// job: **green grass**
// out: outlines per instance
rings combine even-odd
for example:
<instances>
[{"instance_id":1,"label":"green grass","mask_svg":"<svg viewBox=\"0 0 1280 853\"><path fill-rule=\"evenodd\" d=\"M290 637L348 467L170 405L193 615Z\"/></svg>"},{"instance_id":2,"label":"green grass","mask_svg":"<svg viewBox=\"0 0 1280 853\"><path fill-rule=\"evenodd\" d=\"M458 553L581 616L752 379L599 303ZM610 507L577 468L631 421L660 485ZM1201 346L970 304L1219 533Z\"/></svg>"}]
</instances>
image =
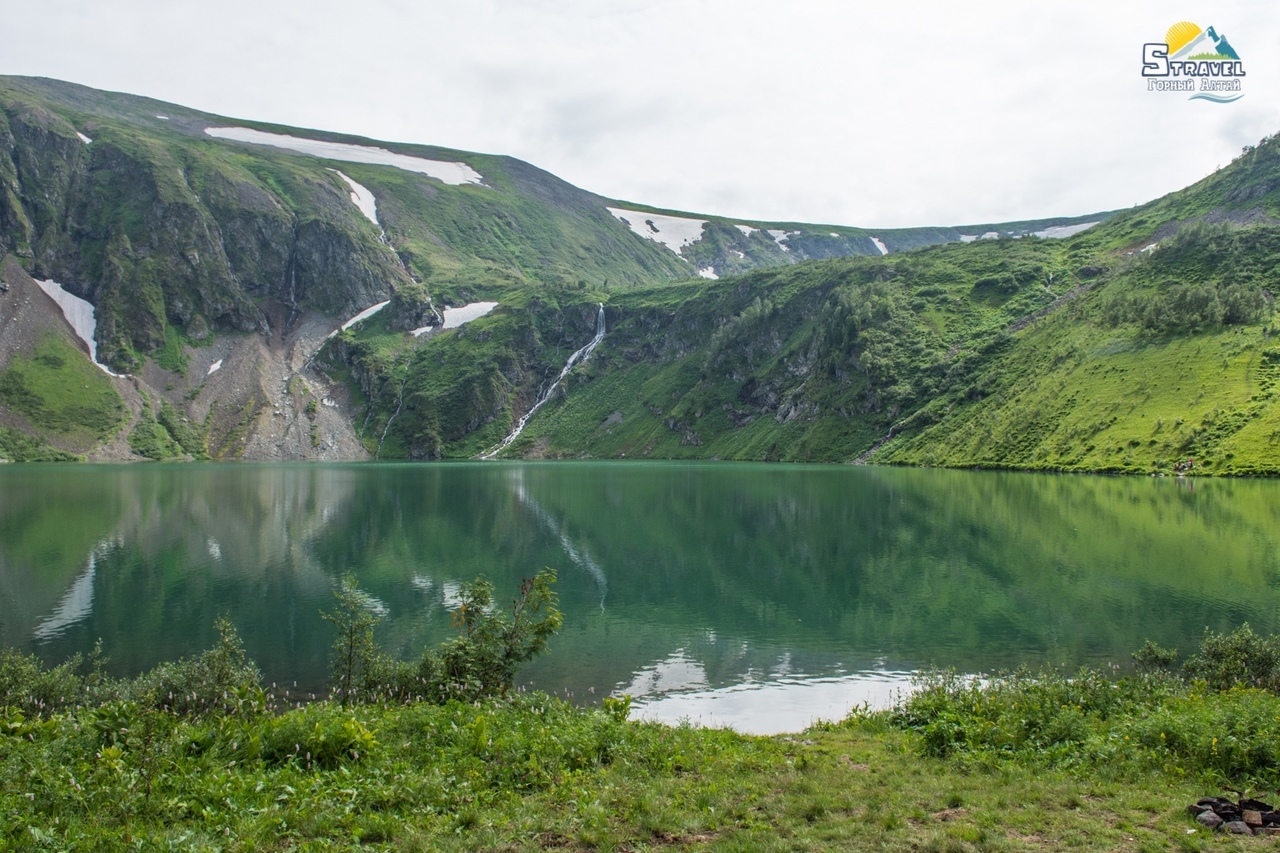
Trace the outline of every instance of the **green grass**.
<instances>
[{"instance_id":1,"label":"green grass","mask_svg":"<svg viewBox=\"0 0 1280 853\"><path fill-rule=\"evenodd\" d=\"M124 407L109 378L80 351L63 339L53 335L43 337L30 355L17 355L0 375L0 403L21 414L34 426L69 442L88 444L107 438L117 429L123 416Z\"/></svg>"},{"instance_id":2,"label":"green grass","mask_svg":"<svg viewBox=\"0 0 1280 853\"><path fill-rule=\"evenodd\" d=\"M0 426L0 458L10 462L62 462L79 461L81 457L60 450L17 430Z\"/></svg>"},{"instance_id":3,"label":"green grass","mask_svg":"<svg viewBox=\"0 0 1280 853\"><path fill-rule=\"evenodd\" d=\"M1027 240L933 247L899 257L833 260L717 282L683 282L616 295L608 302L609 333L589 362L576 368L508 453L576 457L638 457L849 462L891 437L874 458L889 463L1142 473L1274 474L1279 472L1280 410L1274 406L1279 347L1273 340L1275 312L1263 288L1280 256L1273 225L1235 229L1192 226L1152 255L1137 256L1100 273L1086 263L1097 251L1073 242ZM510 422L531 403L537 373L527 372L512 394L489 395L471 419ZM519 343L515 325L490 327L486 347L506 350L517 364L537 358L546 371L567 356ZM467 380L446 370L418 387L441 415ZM532 302L528 324L539 330L571 315L571 304ZM516 366L489 370L500 385L522 375ZM455 342L439 340L440 365Z\"/></svg>"},{"instance_id":4,"label":"green grass","mask_svg":"<svg viewBox=\"0 0 1280 853\"><path fill-rule=\"evenodd\" d=\"M179 328L169 325L165 329L164 345L154 353L154 359L158 365L167 370L175 372L185 377L189 359L186 350L192 343Z\"/></svg>"},{"instance_id":5,"label":"green grass","mask_svg":"<svg viewBox=\"0 0 1280 853\"><path fill-rule=\"evenodd\" d=\"M153 414L151 401L144 396L144 404L138 420L128 437L129 445L134 452L148 459L159 461L184 458L209 459L209 421L201 425L194 424L178 413L167 400L161 400L159 416Z\"/></svg>"},{"instance_id":6,"label":"green grass","mask_svg":"<svg viewBox=\"0 0 1280 853\"><path fill-rule=\"evenodd\" d=\"M469 702L401 702L379 687L366 703L296 702L284 692L267 693L228 620L218 622L219 641L207 652L119 682L103 675L100 651L48 669L33 656L0 648L0 842L15 847L100 850L375 846L379 849L632 849L649 846L727 850L1113 850L1204 849L1242 842L1205 833L1187 816L1186 805L1224 789L1268 797L1280 778L1280 637L1258 636L1245 626L1228 635L1208 635L1177 676L1161 671L1137 675L1085 669L1069 677L1053 671L1017 672L979 682L944 672L923 675L913 693L886 712L854 708L843 721L819 724L800 734L769 737L629 720L630 698L606 698L601 707L583 708L540 693L506 693ZM371 626L352 586L333 617L341 636L356 638ZM1169 666L1176 655L1145 656L1139 662ZM439 648L444 653L481 638L477 633Z\"/></svg>"},{"instance_id":7,"label":"green grass","mask_svg":"<svg viewBox=\"0 0 1280 853\"><path fill-rule=\"evenodd\" d=\"M227 717L193 721L116 706L36 721L8 712L0 738L2 835L11 845L104 850L171 847L241 850L287 847L460 850L509 849L922 850L1201 849L1242 844L1195 833L1183 807L1216 789L1212 779L1126 759L1082 768L1014 756L942 758L928 754L926 737L897 728L882 714L788 736L760 738L719 731L622 721L608 709L579 709L532 694L509 701L471 705L339 708L324 703L270 717ZM1154 733L1159 723L1145 720L1125 730Z\"/></svg>"}]
</instances>

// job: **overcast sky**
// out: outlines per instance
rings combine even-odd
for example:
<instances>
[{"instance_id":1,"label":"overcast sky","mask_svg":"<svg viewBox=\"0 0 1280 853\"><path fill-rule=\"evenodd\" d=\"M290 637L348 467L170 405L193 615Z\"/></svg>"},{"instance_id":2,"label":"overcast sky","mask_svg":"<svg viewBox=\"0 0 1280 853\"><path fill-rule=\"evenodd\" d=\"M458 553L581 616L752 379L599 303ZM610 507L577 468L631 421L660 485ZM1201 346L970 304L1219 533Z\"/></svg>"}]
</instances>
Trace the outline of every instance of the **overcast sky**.
<instances>
[{"instance_id":1,"label":"overcast sky","mask_svg":"<svg viewBox=\"0 0 1280 853\"><path fill-rule=\"evenodd\" d=\"M1280 14L1273 0L1173 3L1163 0L861 3L854 0L380 0L109 0L0 0L0 73L45 76L162 99L219 114L519 157L601 195L665 207L738 217L884 227L973 223L1078 214L1131 206L1192 183L1280 126ZM1245 64L1244 98L1230 105L1189 100L1185 94L1148 92L1141 76L1142 47L1182 19L1216 30L1233 44Z\"/></svg>"}]
</instances>

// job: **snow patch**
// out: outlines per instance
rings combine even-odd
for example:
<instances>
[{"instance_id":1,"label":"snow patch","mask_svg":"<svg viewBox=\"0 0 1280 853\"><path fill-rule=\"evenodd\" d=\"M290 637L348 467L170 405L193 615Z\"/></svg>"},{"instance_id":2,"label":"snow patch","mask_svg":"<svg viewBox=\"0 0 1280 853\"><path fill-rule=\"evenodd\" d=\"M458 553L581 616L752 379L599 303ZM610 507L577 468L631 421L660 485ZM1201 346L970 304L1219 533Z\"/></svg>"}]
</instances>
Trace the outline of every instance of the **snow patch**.
<instances>
[{"instance_id":1,"label":"snow patch","mask_svg":"<svg viewBox=\"0 0 1280 853\"><path fill-rule=\"evenodd\" d=\"M739 250L732 250L730 251L740 259L745 259L745 253Z\"/></svg>"},{"instance_id":2,"label":"snow patch","mask_svg":"<svg viewBox=\"0 0 1280 853\"><path fill-rule=\"evenodd\" d=\"M1140 250L1143 253L1151 253L1159 247L1159 242L1154 242L1144 247Z\"/></svg>"},{"instance_id":3,"label":"snow patch","mask_svg":"<svg viewBox=\"0 0 1280 853\"><path fill-rule=\"evenodd\" d=\"M742 232L744 236L748 236L752 235L750 234L760 229L749 226L741 224L735 224L734 228L735 227Z\"/></svg>"},{"instance_id":4,"label":"snow patch","mask_svg":"<svg viewBox=\"0 0 1280 853\"><path fill-rule=\"evenodd\" d=\"M91 361L110 376L118 376L108 368L97 361L97 347L95 339L96 323L94 306L87 301L64 290L60 284L51 280L37 281L41 289L56 302L76 334L88 347Z\"/></svg>"},{"instance_id":5,"label":"snow patch","mask_svg":"<svg viewBox=\"0 0 1280 853\"><path fill-rule=\"evenodd\" d=\"M885 244L877 237L869 237L879 251L881 255L885 255L889 254L889 251Z\"/></svg>"},{"instance_id":6,"label":"snow patch","mask_svg":"<svg viewBox=\"0 0 1280 853\"><path fill-rule=\"evenodd\" d=\"M992 231L985 233L978 238L981 240L996 239L1000 236L998 232Z\"/></svg>"},{"instance_id":7,"label":"snow patch","mask_svg":"<svg viewBox=\"0 0 1280 853\"><path fill-rule=\"evenodd\" d=\"M979 238L975 235L960 235L960 241L966 243L974 242Z\"/></svg>"},{"instance_id":8,"label":"snow patch","mask_svg":"<svg viewBox=\"0 0 1280 853\"><path fill-rule=\"evenodd\" d=\"M680 256L684 247L701 239L703 229L708 221L660 214L649 213L613 208L606 208L610 213L629 227L633 232L642 237L661 243Z\"/></svg>"},{"instance_id":9,"label":"snow patch","mask_svg":"<svg viewBox=\"0 0 1280 853\"><path fill-rule=\"evenodd\" d=\"M386 300L369 307L359 313L347 321L340 327L339 331L344 331L356 324L374 315L388 305L390 300Z\"/></svg>"},{"instance_id":10,"label":"snow patch","mask_svg":"<svg viewBox=\"0 0 1280 853\"><path fill-rule=\"evenodd\" d=\"M455 308L446 307L443 312L444 320L442 328L447 329L459 327L473 320L486 315L492 311L498 304L497 302L485 302L481 301Z\"/></svg>"},{"instance_id":11,"label":"snow patch","mask_svg":"<svg viewBox=\"0 0 1280 853\"><path fill-rule=\"evenodd\" d=\"M155 118L166 121L170 121L170 117L156 114Z\"/></svg>"},{"instance_id":12,"label":"snow patch","mask_svg":"<svg viewBox=\"0 0 1280 853\"><path fill-rule=\"evenodd\" d=\"M207 127L205 133L216 138L276 147L325 159L366 164L391 166L402 170L426 175L450 185L483 184L483 177L466 163L434 160L391 152L383 148L302 138L281 134L270 133L239 127Z\"/></svg>"},{"instance_id":13,"label":"snow patch","mask_svg":"<svg viewBox=\"0 0 1280 853\"><path fill-rule=\"evenodd\" d=\"M770 229L767 233L772 237L777 245L784 251L790 252L790 248L785 243L790 237L801 232L788 232L784 230L774 229Z\"/></svg>"},{"instance_id":14,"label":"snow patch","mask_svg":"<svg viewBox=\"0 0 1280 853\"><path fill-rule=\"evenodd\" d=\"M1043 238L1059 239L1069 237L1088 229L1099 223L1097 221L1073 225L1053 226L1040 231L1034 232L1035 236Z\"/></svg>"},{"instance_id":15,"label":"snow patch","mask_svg":"<svg viewBox=\"0 0 1280 853\"><path fill-rule=\"evenodd\" d=\"M351 189L350 198L363 215L374 224L378 225L376 206L376 198L370 190L340 171L332 168L328 170L338 175Z\"/></svg>"},{"instance_id":16,"label":"snow patch","mask_svg":"<svg viewBox=\"0 0 1280 853\"><path fill-rule=\"evenodd\" d=\"M81 141L85 144L91 144L93 140L84 134L77 131L77 135Z\"/></svg>"},{"instance_id":17,"label":"snow patch","mask_svg":"<svg viewBox=\"0 0 1280 853\"><path fill-rule=\"evenodd\" d=\"M718 279L719 277L715 271L714 265L698 270L699 276L709 279Z\"/></svg>"},{"instance_id":18,"label":"snow patch","mask_svg":"<svg viewBox=\"0 0 1280 853\"><path fill-rule=\"evenodd\" d=\"M206 376L212 375L212 374L220 369L223 365L223 359L220 359L211 364L207 371Z\"/></svg>"},{"instance_id":19,"label":"snow patch","mask_svg":"<svg viewBox=\"0 0 1280 853\"><path fill-rule=\"evenodd\" d=\"M440 326L425 326L412 331L412 336L417 337L436 328L445 329L456 328L490 313L499 303L482 301L455 308L445 307L442 312L444 323Z\"/></svg>"}]
</instances>

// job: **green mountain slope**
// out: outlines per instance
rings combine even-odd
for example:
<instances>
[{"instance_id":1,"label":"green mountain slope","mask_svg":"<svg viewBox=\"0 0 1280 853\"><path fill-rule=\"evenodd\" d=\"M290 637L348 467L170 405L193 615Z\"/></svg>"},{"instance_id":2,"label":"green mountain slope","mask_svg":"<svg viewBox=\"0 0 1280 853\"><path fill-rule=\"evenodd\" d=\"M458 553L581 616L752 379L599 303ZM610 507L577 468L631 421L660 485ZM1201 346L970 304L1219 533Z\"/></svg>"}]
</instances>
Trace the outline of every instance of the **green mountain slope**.
<instances>
[{"instance_id":1,"label":"green mountain slope","mask_svg":"<svg viewBox=\"0 0 1280 853\"><path fill-rule=\"evenodd\" d=\"M396 145L331 134L252 123L253 130L393 150L397 153L447 162L463 162L483 176L483 185L453 185L399 168L322 159L284 149L213 138L204 132L211 127L250 125L168 104L44 79L0 77L0 248L30 259L32 273L57 280L98 306L103 361L126 370L162 346L170 324L198 341L214 330L266 331L271 320L255 301L267 298L344 317L394 295L406 328L427 324L431 298L452 304L526 285L556 288L610 284L616 288L689 277L703 264L738 270L825 256L878 252L859 228L834 237L822 227L755 223L794 235L779 242L762 230L748 237L722 220L710 221L708 234L684 257L660 243L640 238L607 211L608 202L516 159L424 146ZM339 169L377 197L379 224L370 223L351 202ZM886 231L890 246L960 238L957 229ZM1017 224L1030 228L1067 221ZM380 229L393 251L380 244Z\"/></svg>"},{"instance_id":2,"label":"green mountain slope","mask_svg":"<svg viewBox=\"0 0 1280 853\"><path fill-rule=\"evenodd\" d=\"M23 414L20 387L41 355L25 321L0 323L0 414L10 445L88 454L264 458L441 458L490 452L549 393L506 455L810 460L1116 471L1278 473L1274 293L1280 258L1280 153L1269 139L1196 185L1117 215L943 228L881 230L823 225L739 221L601 198L515 159L234 121L168 104L46 80L0 77L0 254L22 266L8 277L53 279L95 307L98 360L133 377L108 379L123 405L69 438ZM478 300L499 302L495 311L458 329L440 330L441 308ZM608 332L590 358L556 382L570 355L594 338L601 303ZM386 162L391 156L422 158L475 177L454 180ZM229 127L276 136L274 145L220 138L206 131ZM280 147L283 135L330 147L310 155ZM378 162L348 162L340 147L379 148ZM344 319L383 301L388 308L339 334ZM58 310L36 298L47 326Z\"/></svg>"},{"instance_id":3,"label":"green mountain slope","mask_svg":"<svg viewBox=\"0 0 1280 853\"><path fill-rule=\"evenodd\" d=\"M1280 410L1274 405L1280 361L1274 291L1280 276L1280 145L1267 139L1213 177L1065 240L1011 239L930 247L902 255L814 262L722 280L643 288L608 299L609 333L586 365L576 369L508 452L527 455L814 460L1089 471L1280 474ZM484 381L507 394L478 442L440 433L442 453L470 453L508 428L538 383L497 367ZM557 340L561 361L570 343L590 339L589 303L564 312L574 333ZM416 362L406 388L422 387L422 408L439 405L426 379L428 364ZM497 317L468 331L512 342ZM525 362L556 363L547 344L530 344ZM456 388L468 381L436 366L432 381Z\"/></svg>"},{"instance_id":4,"label":"green mountain slope","mask_svg":"<svg viewBox=\"0 0 1280 853\"><path fill-rule=\"evenodd\" d=\"M999 225L873 231L839 226L752 222L669 211L601 198L512 158L235 121L163 102L45 79L0 76L0 259L16 257L27 276L57 282L95 309L97 360L133 381L113 380L133 415L89 453L132 453L290 458L350 458L364 454L355 439L382 420L378 442L364 441L370 453L388 438L388 452L431 457L452 441L477 445L529 402L567 340L565 320L541 310L691 278L802 264L808 259L877 253L998 233L1023 233L1103 218L1099 215ZM403 382L415 346L403 332L441 322L440 308L480 299L501 300L519 346L487 344L491 357L468 365L491 386L442 404L440 383ZM361 402L312 367L317 348L344 320L384 300L390 304L370 330L377 343L344 348L331 378L350 377L357 396L380 398L388 388L408 389L410 399L375 400L374 411L351 411ZM476 177L462 182L385 162L392 157L426 159ZM0 333L6 351L33 353L12 323ZM25 436L66 451L83 452L33 426ZM350 162L341 146L377 149L373 162ZM197 445L163 424L203 424ZM308 154L280 147L285 137L328 148ZM254 142L224 138L228 127L259 135ZM392 431L385 426L403 403L409 416ZM0 416L15 416L14 401L0 394ZM416 433L399 435L418 418Z\"/></svg>"}]
</instances>

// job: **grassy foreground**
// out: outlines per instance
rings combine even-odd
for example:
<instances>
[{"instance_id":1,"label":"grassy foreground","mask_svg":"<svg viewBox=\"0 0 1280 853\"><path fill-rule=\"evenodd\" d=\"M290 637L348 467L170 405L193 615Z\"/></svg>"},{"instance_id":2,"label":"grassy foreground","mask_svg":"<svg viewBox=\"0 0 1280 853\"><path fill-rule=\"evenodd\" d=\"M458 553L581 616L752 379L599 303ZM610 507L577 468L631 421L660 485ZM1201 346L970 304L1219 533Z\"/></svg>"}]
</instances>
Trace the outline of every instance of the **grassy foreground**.
<instances>
[{"instance_id":1,"label":"grassy foreground","mask_svg":"<svg viewBox=\"0 0 1280 853\"><path fill-rule=\"evenodd\" d=\"M1229 839L1196 826L1184 806L1229 784L1265 798L1279 780L1280 698L1268 691L1238 687L1221 693L1163 675L1111 679L1095 671L1072 677L1015 675L981 686L940 675L924 682L916 696L891 713L859 714L791 736L763 737L627 720L628 701L607 699L603 708L581 709L539 693L474 703L353 705L324 702L273 713L254 694L231 694L216 712L192 717L122 701L43 716L10 706L0 727L0 846L5 849L166 850L394 849L399 850L587 850L702 849L729 850L1090 850L1243 849L1270 844L1270 839Z\"/></svg>"},{"instance_id":2,"label":"grassy foreground","mask_svg":"<svg viewBox=\"0 0 1280 853\"><path fill-rule=\"evenodd\" d=\"M946 673L928 675L890 712L855 710L842 722L819 725L795 736L751 737L726 731L632 721L630 697L604 699L601 707L581 708L542 693L512 692L515 666L540 652L561 623L549 570L523 583L508 613L492 605L492 586L482 579L466 586L454 618L460 634L409 663L386 658L373 642L374 615L350 575L335 592L334 690L329 700L303 704L285 690L266 689L229 620L219 620L220 641L209 651L121 681L105 675L100 653L49 668L33 656L0 648L0 849L109 850L259 850L314 849L477 850L595 849L854 850L1202 849L1229 843L1192 823L1184 807L1223 788L1265 798L1280 785L1280 637L1258 637L1246 625L1229 635L1207 634L1201 648L1173 675L1176 652L1147 643L1135 656L1143 674L1018 672L980 682Z\"/></svg>"},{"instance_id":3,"label":"grassy foreground","mask_svg":"<svg viewBox=\"0 0 1280 853\"><path fill-rule=\"evenodd\" d=\"M894 729L885 717L863 718L790 737L756 738L717 731L623 721L607 711L574 709L542 696L498 704L395 708L313 706L264 722L196 723L145 715L128 731L115 727L109 713L81 713L38 724L9 717L1 743L4 846L14 849L345 849L361 845L410 850L538 849L922 850L1132 849L1203 849L1205 832L1196 833L1182 808L1207 791L1197 780L1163 769L1068 770L1019 761L964 762L922 755L920 736Z\"/></svg>"}]
</instances>

